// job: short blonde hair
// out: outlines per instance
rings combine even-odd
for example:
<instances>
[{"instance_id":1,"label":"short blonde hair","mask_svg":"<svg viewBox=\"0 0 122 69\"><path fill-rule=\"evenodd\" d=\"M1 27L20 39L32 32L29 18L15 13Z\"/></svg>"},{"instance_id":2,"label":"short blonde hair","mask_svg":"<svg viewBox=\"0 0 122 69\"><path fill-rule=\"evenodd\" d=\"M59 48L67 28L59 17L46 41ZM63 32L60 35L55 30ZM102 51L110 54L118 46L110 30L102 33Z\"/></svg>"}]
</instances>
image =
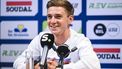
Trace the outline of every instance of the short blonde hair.
<instances>
[{"instance_id":1,"label":"short blonde hair","mask_svg":"<svg viewBox=\"0 0 122 69\"><path fill-rule=\"evenodd\" d=\"M47 9L53 6L60 7L62 7L67 11L68 15L74 15L74 9L72 5L69 1L65 0L52 0L48 1L47 5Z\"/></svg>"}]
</instances>

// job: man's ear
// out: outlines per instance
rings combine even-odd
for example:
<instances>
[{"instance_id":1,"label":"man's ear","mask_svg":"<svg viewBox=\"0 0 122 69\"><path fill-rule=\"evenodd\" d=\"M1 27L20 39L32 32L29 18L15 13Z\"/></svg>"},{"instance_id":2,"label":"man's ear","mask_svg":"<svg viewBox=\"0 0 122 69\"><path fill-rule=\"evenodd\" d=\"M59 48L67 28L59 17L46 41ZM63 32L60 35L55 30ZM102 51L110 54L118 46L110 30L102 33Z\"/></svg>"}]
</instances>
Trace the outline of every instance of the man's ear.
<instances>
[{"instance_id":1,"label":"man's ear","mask_svg":"<svg viewBox=\"0 0 122 69\"><path fill-rule=\"evenodd\" d=\"M74 20L74 16L72 15L69 16L70 21L73 21Z\"/></svg>"},{"instance_id":2,"label":"man's ear","mask_svg":"<svg viewBox=\"0 0 122 69\"><path fill-rule=\"evenodd\" d=\"M72 15L70 15L69 18L69 23L70 23L74 20L74 16Z\"/></svg>"},{"instance_id":3,"label":"man's ear","mask_svg":"<svg viewBox=\"0 0 122 69\"><path fill-rule=\"evenodd\" d=\"M68 22L69 21L68 23L70 24L68 26L70 27L73 20L74 20L74 16L72 15L70 15L69 18Z\"/></svg>"}]
</instances>

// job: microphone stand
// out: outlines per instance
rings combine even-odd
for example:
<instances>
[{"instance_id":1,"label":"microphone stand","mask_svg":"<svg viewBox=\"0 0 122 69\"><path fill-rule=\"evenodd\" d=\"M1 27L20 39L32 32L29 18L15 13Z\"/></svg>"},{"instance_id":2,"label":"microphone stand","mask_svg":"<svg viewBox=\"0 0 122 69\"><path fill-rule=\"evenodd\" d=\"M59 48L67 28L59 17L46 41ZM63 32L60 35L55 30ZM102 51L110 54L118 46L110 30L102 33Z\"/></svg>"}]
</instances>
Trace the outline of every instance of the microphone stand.
<instances>
[{"instance_id":1,"label":"microphone stand","mask_svg":"<svg viewBox=\"0 0 122 69\"><path fill-rule=\"evenodd\" d=\"M58 69L59 68L63 69L63 64L64 66L63 60L64 62L64 57L60 57L58 65Z\"/></svg>"},{"instance_id":2,"label":"microphone stand","mask_svg":"<svg viewBox=\"0 0 122 69\"><path fill-rule=\"evenodd\" d=\"M45 65L40 65L40 69L48 69L47 66L46 60L44 64Z\"/></svg>"},{"instance_id":3,"label":"microphone stand","mask_svg":"<svg viewBox=\"0 0 122 69\"><path fill-rule=\"evenodd\" d=\"M70 53L75 51L76 49L77 51L77 47L72 48L71 51L69 50L67 45L65 44L63 45L58 47L58 49L56 51L59 57L60 57L58 67L59 68L63 69L64 61L63 63L64 59L64 58L68 57L68 56Z\"/></svg>"},{"instance_id":4,"label":"microphone stand","mask_svg":"<svg viewBox=\"0 0 122 69\"><path fill-rule=\"evenodd\" d=\"M44 46L42 56L40 64L40 69L48 69L47 66L47 54L49 49L47 48L49 47ZM46 57L43 57L44 56Z\"/></svg>"},{"instance_id":5,"label":"microphone stand","mask_svg":"<svg viewBox=\"0 0 122 69\"><path fill-rule=\"evenodd\" d=\"M25 52L26 58L26 69L34 69L34 63L33 56L33 52L31 50L30 52L28 51Z\"/></svg>"}]
</instances>

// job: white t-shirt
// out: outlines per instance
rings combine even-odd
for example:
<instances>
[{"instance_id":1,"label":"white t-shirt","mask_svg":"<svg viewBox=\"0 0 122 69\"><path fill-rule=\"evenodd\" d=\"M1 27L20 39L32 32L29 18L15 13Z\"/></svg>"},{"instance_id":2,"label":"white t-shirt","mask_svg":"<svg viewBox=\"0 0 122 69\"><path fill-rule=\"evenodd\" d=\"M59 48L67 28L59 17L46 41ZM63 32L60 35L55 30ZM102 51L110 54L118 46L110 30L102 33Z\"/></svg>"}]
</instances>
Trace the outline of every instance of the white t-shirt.
<instances>
[{"instance_id":1,"label":"white t-shirt","mask_svg":"<svg viewBox=\"0 0 122 69\"><path fill-rule=\"evenodd\" d=\"M67 44L68 45L70 50L75 47L77 47L77 50L73 52L70 53L68 57L64 59L64 63L65 62L69 64L64 64L64 69L101 69L100 67L100 63L98 58L97 58L96 54L93 50L93 48L89 39L87 38L82 34L80 34L76 32L75 31L70 29L70 36L66 42L63 44ZM32 51L33 53L34 59L37 59L34 57L40 56L42 55L43 49L41 46L40 41L41 36L45 33L48 33L46 32L42 32L34 38L31 42L28 47L15 61L13 67L16 69L26 69L26 65L25 64L26 60L25 56L26 58L25 52L28 51ZM59 58L59 57L54 49L51 48L48 52L47 58L54 58L58 60ZM53 45L57 48L59 46L55 46L55 44Z\"/></svg>"}]
</instances>

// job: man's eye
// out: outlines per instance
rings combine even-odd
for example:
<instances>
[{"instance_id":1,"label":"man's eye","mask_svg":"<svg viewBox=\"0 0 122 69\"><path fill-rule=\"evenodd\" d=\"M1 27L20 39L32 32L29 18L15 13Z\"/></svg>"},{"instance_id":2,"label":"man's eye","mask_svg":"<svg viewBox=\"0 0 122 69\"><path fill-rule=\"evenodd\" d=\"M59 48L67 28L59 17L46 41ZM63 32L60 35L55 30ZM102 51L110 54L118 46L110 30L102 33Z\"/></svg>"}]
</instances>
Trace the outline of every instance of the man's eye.
<instances>
[{"instance_id":1,"label":"man's eye","mask_svg":"<svg viewBox=\"0 0 122 69\"><path fill-rule=\"evenodd\" d=\"M55 16L55 18L60 19L62 17L60 16Z\"/></svg>"},{"instance_id":2,"label":"man's eye","mask_svg":"<svg viewBox=\"0 0 122 69\"><path fill-rule=\"evenodd\" d=\"M51 16L47 16L48 19L51 19L53 17Z\"/></svg>"}]
</instances>

